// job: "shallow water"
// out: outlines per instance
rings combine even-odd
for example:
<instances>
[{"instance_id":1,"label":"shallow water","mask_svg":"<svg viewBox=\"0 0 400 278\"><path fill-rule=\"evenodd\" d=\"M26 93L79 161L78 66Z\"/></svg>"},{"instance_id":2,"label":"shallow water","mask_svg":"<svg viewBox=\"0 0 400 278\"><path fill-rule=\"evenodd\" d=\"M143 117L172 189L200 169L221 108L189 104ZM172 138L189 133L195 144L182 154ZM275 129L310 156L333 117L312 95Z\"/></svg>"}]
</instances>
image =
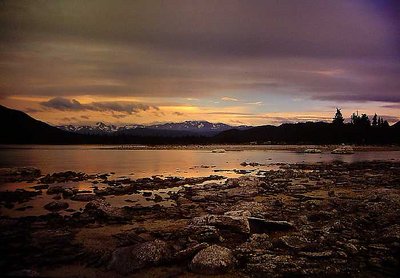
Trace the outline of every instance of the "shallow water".
<instances>
[{"instance_id":1,"label":"shallow water","mask_svg":"<svg viewBox=\"0 0 400 278\"><path fill-rule=\"evenodd\" d=\"M220 175L227 177L236 177L247 173L252 175L261 174L263 170L279 170L279 163L314 163L338 160L346 162L377 160L393 160L400 161L400 151L379 151L357 152L351 155L334 155L327 151L317 154L306 154L293 151L275 150L256 150L228 151L224 153L213 153L209 150L200 149L192 150L178 150L174 149L164 150L144 149L126 150L112 149L108 147L94 146L18 146L8 147L0 146L0 167L9 167L32 166L39 168L44 174L69 170L91 174L104 173L113 173L108 179L118 179L122 177L136 178L149 177L156 175L163 177L170 176L193 177L199 176ZM165 189L145 190L130 194L105 196L106 201L115 207L132 206L143 207L157 205L169 207L176 204L170 197L169 191L174 192L180 190L182 186L174 188ZM0 208L0 215L15 217L41 215L49 213L43 206L53 200L56 195L46 195L47 190L43 190L43 194L38 196L27 202L17 204L12 208ZM101 188L107 187L109 185L90 181L68 182L61 185L84 191L93 192L94 187ZM0 184L0 191L14 191L18 189L34 191L32 187L37 183L18 182ZM66 215L83 209L87 202L74 201L68 199L69 211L60 211L61 214ZM266 165L253 167L239 165L244 161L261 163ZM161 201L154 200L156 195L162 197ZM224 182L226 179L206 182ZM144 197L143 192L153 193Z\"/></svg>"},{"instance_id":2,"label":"shallow water","mask_svg":"<svg viewBox=\"0 0 400 278\"><path fill-rule=\"evenodd\" d=\"M40 169L44 174L69 170L84 172L89 174L114 172L119 176L123 175L136 178L153 176L153 175L190 177L205 176L212 174L221 174L225 176L237 176L230 170L237 169L272 169L272 166L243 167L239 164L245 161L250 162L256 162L269 165L279 163L309 163L326 162L337 160L348 162L376 160L400 160L400 151L379 151L357 152L351 155L332 154L328 152L323 152L319 154L308 154L279 150L256 150L228 151L224 153L213 153L208 150L148 150L144 149L124 150L105 148L98 146L39 146L32 145L28 146L1 146L0 151L0 167L34 166ZM223 172L215 172L222 169L231 171Z\"/></svg>"}]
</instances>

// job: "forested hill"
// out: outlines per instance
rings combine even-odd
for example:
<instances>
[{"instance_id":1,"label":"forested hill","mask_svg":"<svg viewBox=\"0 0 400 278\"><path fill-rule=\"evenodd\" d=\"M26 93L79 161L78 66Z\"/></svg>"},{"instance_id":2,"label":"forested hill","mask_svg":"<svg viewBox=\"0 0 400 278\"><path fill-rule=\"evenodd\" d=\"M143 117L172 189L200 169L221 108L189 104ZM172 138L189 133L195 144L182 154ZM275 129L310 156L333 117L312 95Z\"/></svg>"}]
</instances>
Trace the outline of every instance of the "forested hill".
<instances>
[{"instance_id":1,"label":"forested hill","mask_svg":"<svg viewBox=\"0 0 400 278\"><path fill-rule=\"evenodd\" d=\"M247 143L268 144L338 144L342 143L359 144L400 144L400 122L390 126L388 124L376 125L361 123L338 124L319 122L311 122L291 124L284 124L277 126L268 125L255 127L243 130L235 129L226 130L212 137L186 135L178 136L174 133L172 137L167 133L137 135L127 134L99 135L79 134L65 131L39 121L20 111L7 108L0 105L0 123L3 130L0 139L0 143L5 144L225 144L238 143L243 144Z\"/></svg>"}]
</instances>

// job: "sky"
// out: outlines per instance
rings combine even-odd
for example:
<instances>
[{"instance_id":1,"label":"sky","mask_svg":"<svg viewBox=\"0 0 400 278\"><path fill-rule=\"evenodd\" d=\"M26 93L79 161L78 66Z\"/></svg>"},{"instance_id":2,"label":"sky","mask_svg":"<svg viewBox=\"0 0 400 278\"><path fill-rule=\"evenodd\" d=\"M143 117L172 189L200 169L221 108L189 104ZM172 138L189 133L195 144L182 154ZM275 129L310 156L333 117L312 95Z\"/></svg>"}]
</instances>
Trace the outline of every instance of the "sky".
<instances>
[{"instance_id":1,"label":"sky","mask_svg":"<svg viewBox=\"0 0 400 278\"><path fill-rule=\"evenodd\" d=\"M99 121L119 125L204 120L235 125L260 125L304 121L331 121L337 106L346 118L356 111L370 115L377 113L392 123L400 120L400 6L397 0L293 0L237 1L233 0L165 1L101 1L103 0L53 1L0 1L0 104L26 112L33 117L52 124L92 124Z\"/></svg>"}]
</instances>

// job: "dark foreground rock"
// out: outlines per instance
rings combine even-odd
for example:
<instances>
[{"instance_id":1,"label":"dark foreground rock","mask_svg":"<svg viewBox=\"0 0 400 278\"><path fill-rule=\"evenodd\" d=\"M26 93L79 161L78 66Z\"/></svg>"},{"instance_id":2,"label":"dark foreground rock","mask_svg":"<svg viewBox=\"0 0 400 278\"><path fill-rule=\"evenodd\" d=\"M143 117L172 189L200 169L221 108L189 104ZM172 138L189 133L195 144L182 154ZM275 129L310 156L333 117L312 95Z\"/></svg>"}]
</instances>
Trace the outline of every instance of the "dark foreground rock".
<instances>
[{"instance_id":1,"label":"dark foreground rock","mask_svg":"<svg viewBox=\"0 0 400 278\"><path fill-rule=\"evenodd\" d=\"M113 207L103 199L97 199L88 203L85 207L85 212L93 216L97 219L114 220L125 220L129 219L129 215L128 215L127 211L122 208Z\"/></svg>"},{"instance_id":2,"label":"dark foreground rock","mask_svg":"<svg viewBox=\"0 0 400 278\"><path fill-rule=\"evenodd\" d=\"M193 259L190 264L190 268L193 272L201 274L222 274L227 272L233 269L235 264L235 259L231 250L227 248L216 245L213 245L209 247L202 250L198 253L196 255Z\"/></svg>"},{"instance_id":3,"label":"dark foreground rock","mask_svg":"<svg viewBox=\"0 0 400 278\"><path fill-rule=\"evenodd\" d=\"M28 189L0 193L1 208L0 223L0 270L4 274L27 270L38 271L41 277L63 276L67 267L71 277L86 276L90 277L130 275L136 277L157 277L161 275L173 277L199 276L210 274L245 277L345 277L398 277L400 266L400 162L365 162L349 163L334 162L330 163L281 165L279 170L257 170L257 176L243 176L217 182L209 177L203 178L165 178L155 177L132 180L128 178L104 179L97 175L92 192L80 190L69 183L60 184L42 183L29 185ZM52 213L45 212L40 215L32 215L38 207L43 211L42 206L51 201ZM70 204L71 209L56 212L66 206L63 202ZM156 194L161 197L162 202L154 203ZM142 189L146 191L147 201L143 196ZM59 201L53 202L55 196ZM42 194L47 189L48 194Z\"/></svg>"},{"instance_id":4,"label":"dark foreground rock","mask_svg":"<svg viewBox=\"0 0 400 278\"><path fill-rule=\"evenodd\" d=\"M107 268L117 271L117 272L125 275L133 272L139 269L150 266L156 266L166 262L171 258L172 254L171 248L166 242L159 240L149 241L151 242L140 243L132 246L119 248L113 252L111 260Z\"/></svg>"},{"instance_id":5,"label":"dark foreground rock","mask_svg":"<svg viewBox=\"0 0 400 278\"><path fill-rule=\"evenodd\" d=\"M70 206L69 205L67 202L59 201L54 201L45 205L44 208L50 211L58 211L66 209Z\"/></svg>"},{"instance_id":6,"label":"dark foreground rock","mask_svg":"<svg viewBox=\"0 0 400 278\"><path fill-rule=\"evenodd\" d=\"M250 227L247 218L249 216L249 212L244 212L228 212L224 215L206 215L198 217L192 219L191 225L198 226L214 226L218 227L231 229L234 231L246 234L250 233Z\"/></svg>"},{"instance_id":7,"label":"dark foreground rock","mask_svg":"<svg viewBox=\"0 0 400 278\"><path fill-rule=\"evenodd\" d=\"M0 182L12 182L29 181L33 181L41 175L41 171L38 169L34 167L19 167L15 168L0 168Z\"/></svg>"}]
</instances>

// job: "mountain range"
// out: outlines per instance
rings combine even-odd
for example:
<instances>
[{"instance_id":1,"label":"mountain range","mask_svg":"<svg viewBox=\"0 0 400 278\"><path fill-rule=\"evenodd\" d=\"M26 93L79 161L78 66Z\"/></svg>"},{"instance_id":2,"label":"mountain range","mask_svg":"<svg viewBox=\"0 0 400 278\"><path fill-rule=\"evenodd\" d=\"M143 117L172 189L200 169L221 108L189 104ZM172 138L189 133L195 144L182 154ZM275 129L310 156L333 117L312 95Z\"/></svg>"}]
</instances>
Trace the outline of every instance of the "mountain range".
<instances>
[{"instance_id":1,"label":"mountain range","mask_svg":"<svg viewBox=\"0 0 400 278\"><path fill-rule=\"evenodd\" d=\"M207 121L187 121L179 123L170 123L147 125L141 125L137 124L131 125L118 126L110 124L110 125L100 122L99 122L94 125L67 125L55 126L58 128L67 131L81 134L96 135L106 135L110 134L121 135L134 135L141 136L157 135L180 136L194 136L198 135L207 136L212 136L224 131L232 129L244 130L252 127L243 125L239 126L233 126L222 123L211 123Z\"/></svg>"},{"instance_id":2,"label":"mountain range","mask_svg":"<svg viewBox=\"0 0 400 278\"><path fill-rule=\"evenodd\" d=\"M277 126L267 125L263 126L235 128L222 124L216 124L200 121L192 121L181 123L164 124L150 127L146 126L131 126L122 129L99 123L96 127L104 131L99 134L84 134L75 132L76 127L70 127L63 130L35 119L23 112L5 107L0 105L0 124L2 131L0 138L0 144L150 144L241 144L253 142L260 144L333 144L345 143L356 144L400 144L400 121L390 126L381 127L359 126L350 123L339 125L323 122L310 122L290 124L284 124Z\"/></svg>"}]
</instances>

